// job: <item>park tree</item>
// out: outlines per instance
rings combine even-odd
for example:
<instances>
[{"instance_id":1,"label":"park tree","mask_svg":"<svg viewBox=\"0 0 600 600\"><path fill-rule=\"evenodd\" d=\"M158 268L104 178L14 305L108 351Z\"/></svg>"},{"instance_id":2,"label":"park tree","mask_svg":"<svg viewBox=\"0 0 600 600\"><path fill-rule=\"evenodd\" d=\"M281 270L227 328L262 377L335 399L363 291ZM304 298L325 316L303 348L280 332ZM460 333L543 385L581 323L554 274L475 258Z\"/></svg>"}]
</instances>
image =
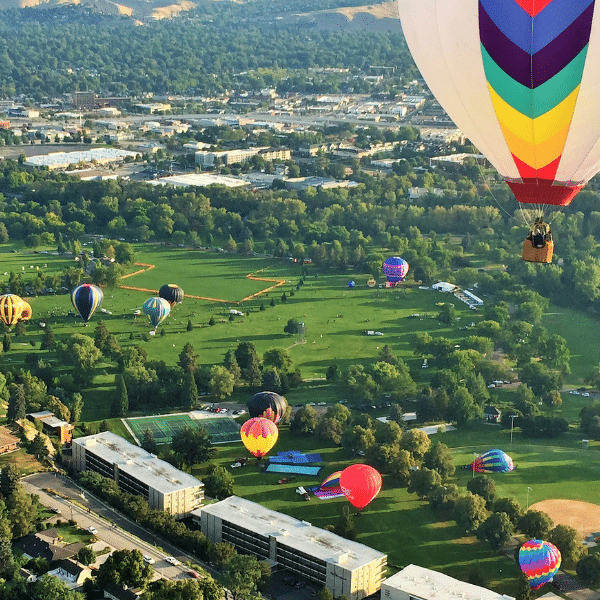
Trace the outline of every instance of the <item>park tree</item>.
<instances>
[{"instance_id":1,"label":"park tree","mask_svg":"<svg viewBox=\"0 0 600 600\"><path fill-rule=\"evenodd\" d=\"M111 407L111 416L122 418L126 416L129 410L128 390L123 375L117 374L115 377L116 388L115 393Z\"/></svg>"},{"instance_id":2,"label":"park tree","mask_svg":"<svg viewBox=\"0 0 600 600\"><path fill-rule=\"evenodd\" d=\"M290 427L291 432L296 435L307 435L314 432L317 426L319 419L318 414L312 406L307 405L299 408L291 422Z\"/></svg>"},{"instance_id":3,"label":"park tree","mask_svg":"<svg viewBox=\"0 0 600 600\"><path fill-rule=\"evenodd\" d=\"M5 353L9 351L10 351L12 343L10 334L9 333L5 333L3 340L2 347L3 345L3 352Z\"/></svg>"},{"instance_id":4,"label":"park tree","mask_svg":"<svg viewBox=\"0 0 600 600\"><path fill-rule=\"evenodd\" d=\"M238 363L233 350L228 350L224 358L223 365L234 377L234 385L236 385L240 382L241 378L241 370Z\"/></svg>"},{"instance_id":5,"label":"park tree","mask_svg":"<svg viewBox=\"0 0 600 600\"><path fill-rule=\"evenodd\" d=\"M341 441L344 430L343 425L337 420L331 417L329 417L325 414L320 418L316 428L314 431L318 438L333 445L339 445Z\"/></svg>"},{"instance_id":6,"label":"park tree","mask_svg":"<svg viewBox=\"0 0 600 600\"><path fill-rule=\"evenodd\" d=\"M47 437L40 432L38 432L35 437L32 441L30 447L30 452L40 461L48 457L49 451L46 443Z\"/></svg>"},{"instance_id":7,"label":"park tree","mask_svg":"<svg viewBox=\"0 0 600 600\"><path fill-rule=\"evenodd\" d=\"M204 427L193 428L188 426L184 426L172 436L171 449L184 460L187 465L199 464L210 460L216 452L215 448L211 444L207 431Z\"/></svg>"},{"instance_id":8,"label":"park tree","mask_svg":"<svg viewBox=\"0 0 600 600\"><path fill-rule=\"evenodd\" d=\"M401 441L401 448L409 451L415 459L422 459L424 455L431 445L431 441L426 432L416 429L412 429L404 432Z\"/></svg>"},{"instance_id":9,"label":"park tree","mask_svg":"<svg viewBox=\"0 0 600 600\"><path fill-rule=\"evenodd\" d=\"M455 501L460 497L460 490L456 484L448 483L444 485L438 485L432 488L427 497L428 502L433 509L443 510L447 511L453 509Z\"/></svg>"},{"instance_id":10,"label":"park tree","mask_svg":"<svg viewBox=\"0 0 600 600\"><path fill-rule=\"evenodd\" d=\"M260 361L255 345L251 342L240 342L234 352L237 362L242 372L250 366L252 361Z\"/></svg>"},{"instance_id":11,"label":"park tree","mask_svg":"<svg viewBox=\"0 0 600 600\"><path fill-rule=\"evenodd\" d=\"M400 485L408 485L412 471L412 467L416 465L412 454L404 449L400 449L390 464L389 469L390 474L398 481Z\"/></svg>"},{"instance_id":12,"label":"park tree","mask_svg":"<svg viewBox=\"0 0 600 600\"><path fill-rule=\"evenodd\" d=\"M440 322L450 326L455 321L456 317L456 312L453 303L444 303L441 307L438 313L437 318Z\"/></svg>"},{"instance_id":13,"label":"park tree","mask_svg":"<svg viewBox=\"0 0 600 600\"><path fill-rule=\"evenodd\" d=\"M348 428L343 434L341 442L346 451L352 454L355 453L366 453L376 442L374 433L372 429L364 427L360 425L355 425L351 428Z\"/></svg>"},{"instance_id":14,"label":"park tree","mask_svg":"<svg viewBox=\"0 0 600 600\"><path fill-rule=\"evenodd\" d=\"M96 553L90 546L85 546L79 550L77 554L77 560L81 563L85 565L89 565L96 561Z\"/></svg>"},{"instance_id":15,"label":"park tree","mask_svg":"<svg viewBox=\"0 0 600 600\"><path fill-rule=\"evenodd\" d=\"M547 539L548 535L554 524L552 520L548 514L542 511L528 510L519 520L518 529L529 538L534 539Z\"/></svg>"},{"instance_id":16,"label":"park tree","mask_svg":"<svg viewBox=\"0 0 600 600\"><path fill-rule=\"evenodd\" d=\"M368 368L361 364L350 365L347 372L342 377L340 381L343 386L349 395L355 397L361 397L370 402L379 394L379 387Z\"/></svg>"},{"instance_id":17,"label":"park tree","mask_svg":"<svg viewBox=\"0 0 600 600\"><path fill-rule=\"evenodd\" d=\"M25 393L25 386L22 384L11 384L9 387L10 392L7 413L7 418L10 423L14 423L23 419L26 417L27 407L27 403Z\"/></svg>"},{"instance_id":18,"label":"park tree","mask_svg":"<svg viewBox=\"0 0 600 600\"><path fill-rule=\"evenodd\" d=\"M213 563L218 570L221 570L238 554L234 546L228 542L218 542L210 546L209 553L209 560Z\"/></svg>"},{"instance_id":19,"label":"park tree","mask_svg":"<svg viewBox=\"0 0 600 600\"><path fill-rule=\"evenodd\" d=\"M493 507L493 512L503 512L508 515L514 527L517 528L524 513L524 510L520 503L514 498L510 497L505 497L494 500Z\"/></svg>"},{"instance_id":20,"label":"park tree","mask_svg":"<svg viewBox=\"0 0 600 600\"><path fill-rule=\"evenodd\" d=\"M491 509L492 506L496 497L496 485L494 479L486 475L479 475L470 479L467 484L467 490L473 494L476 494L484 499L486 503L486 508Z\"/></svg>"},{"instance_id":21,"label":"park tree","mask_svg":"<svg viewBox=\"0 0 600 600\"><path fill-rule=\"evenodd\" d=\"M389 421L378 426L375 434L377 443L382 444L395 445L399 447L402 438L403 432L400 426L394 421Z\"/></svg>"},{"instance_id":22,"label":"park tree","mask_svg":"<svg viewBox=\"0 0 600 600\"><path fill-rule=\"evenodd\" d=\"M182 369L186 373L190 373L194 374L197 369L197 359L198 357L195 353L194 348L191 343L188 342L187 341L179 355L179 359L178 364Z\"/></svg>"},{"instance_id":23,"label":"park tree","mask_svg":"<svg viewBox=\"0 0 600 600\"><path fill-rule=\"evenodd\" d=\"M54 413L56 417L66 422L71 422L71 413L67 406L63 403L56 396L50 395L47 398L46 404L47 410L48 410Z\"/></svg>"},{"instance_id":24,"label":"park tree","mask_svg":"<svg viewBox=\"0 0 600 600\"><path fill-rule=\"evenodd\" d=\"M278 392L281 391L282 382L278 370L274 366L263 371L263 388L269 390Z\"/></svg>"},{"instance_id":25,"label":"park tree","mask_svg":"<svg viewBox=\"0 0 600 600\"><path fill-rule=\"evenodd\" d=\"M503 512L495 512L479 525L476 532L477 538L483 541L487 541L493 550L499 550L507 544L513 534L514 528L513 524L507 514Z\"/></svg>"},{"instance_id":26,"label":"park tree","mask_svg":"<svg viewBox=\"0 0 600 600\"><path fill-rule=\"evenodd\" d=\"M580 558L576 565L576 571L579 578L585 583L589 585L596 586L600 581L600 556L597 554L590 554L581 558Z\"/></svg>"},{"instance_id":27,"label":"park tree","mask_svg":"<svg viewBox=\"0 0 600 600\"><path fill-rule=\"evenodd\" d=\"M292 319L289 319L284 327L284 332L290 335L296 335L299 333L300 325L299 321L294 318L290 318Z\"/></svg>"},{"instance_id":28,"label":"park tree","mask_svg":"<svg viewBox=\"0 0 600 600\"><path fill-rule=\"evenodd\" d=\"M81 421L81 415L84 405L83 398L82 394L78 392L74 392L70 402L71 422L74 423Z\"/></svg>"},{"instance_id":29,"label":"park tree","mask_svg":"<svg viewBox=\"0 0 600 600\"><path fill-rule=\"evenodd\" d=\"M388 419L395 422L404 430L406 427L406 422L404 419L404 415L402 407L397 403L392 403L390 408L389 413Z\"/></svg>"},{"instance_id":30,"label":"park tree","mask_svg":"<svg viewBox=\"0 0 600 600\"><path fill-rule=\"evenodd\" d=\"M417 470L411 471L408 487L408 493L416 493L419 498L426 498L433 488L442 484L442 479L440 475L437 471L424 467Z\"/></svg>"},{"instance_id":31,"label":"park tree","mask_svg":"<svg viewBox=\"0 0 600 600\"><path fill-rule=\"evenodd\" d=\"M235 384L235 377L225 366L214 365L210 371L210 375L209 388L212 395L218 399L222 400L228 397L233 393Z\"/></svg>"},{"instance_id":32,"label":"park tree","mask_svg":"<svg viewBox=\"0 0 600 600\"><path fill-rule=\"evenodd\" d=\"M523 572L518 578L517 589L515 600L532 600L532 589L526 576Z\"/></svg>"},{"instance_id":33,"label":"park tree","mask_svg":"<svg viewBox=\"0 0 600 600\"><path fill-rule=\"evenodd\" d=\"M80 593L70 589L65 582L56 577L46 573L34 583L29 591L29 597L33 600L83 600L84 596Z\"/></svg>"},{"instance_id":34,"label":"park tree","mask_svg":"<svg viewBox=\"0 0 600 600\"><path fill-rule=\"evenodd\" d=\"M446 445L436 440L425 453L423 459L423 466L434 469L445 479L452 476L455 472L455 467L453 463L453 456L447 445Z\"/></svg>"},{"instance_id":35,"label":"park tree","mask_svg":"<svg viewBox=\"0 0 600 600\"><path fill-rule=\"evenodd\" d=\"M334 530L337 534L350 540L355 540L355 525L354 518L348 505L344 505L337 523Z\"/></svg>"},{"instance_id":36,"label":"park tree","mask_svg":"<svg viewBox=\"0 0 600 600\"><path fill-rule=\"evenodd\" d=\"M110 554L106 561L101 564L97 572L97 581L99 585L103 587L109 584L113 584L130 587L145 587L150 580L152 571L151 567L144 561L141 550L134 550L117 550Z\"/></svg>"},{"instance_id":37,"label":"park tree","mask_svg":"<svg viewBox=\"0 0 600 600\"><path fill-rule=\"evenodd\" d=\"M416 385L411 375L408 367L404 361L398 360L397 365L393 365L387 362L377 362L371 369L372 376L378 387L379 393L387 394L396 398L403 399L413 396L416 392Z\"/></svg>"},{"instance_id":38,"label":"park tree","mask_svg":"<svg viewBox=\"0 0 600 600\"><path fill-rule=\"evenodd\" d=\"M478 495L469 492L458 498L454 504L453 514L458 526L468 533L477 529L482 522L487 518L488 514L485 504L485 499Z\"/></svg>"},{"instance_id":39,"label":"park tree","mask_svg":"<svg viewBox=\"0 0 600 600\"><path fill-rule=\"evenodd\" d=\"M336 403L336 404L329 406L325 414L326 417L338 421L340 425L344 426L349 423L351 416L351 411L347 407L340 403Z\"/></svg>"},{"instance_id":40,"label":"park tree","mask_svg":"<svg viewBox=\"0 0 600 600\"><path fill-rule=\"evenodd\" d=\"M198 404L198 390L194 375L192 371L184 371L184 373L180 389L180 403L189 410L193 410ZM213 368L223 369L224 372L227 373L227 377L233 377L222 367L213 367ZM211 377L211 382L213 381ZM212 369L211 374L212 376Z\"/></svg>"},{"instance_id":41,"label":"park tree","mask_svg":"<svg viewBox=\"0 0 600 600\"><path fill-rule=\"evenodd\" d=\"M73 374L74 378L77 382L88 383L92 382L94 368L102 355L99 349L95 346L94 341L91 337L81 334L72 334L63 342L58 345L59 356L62 360L64 364L75 367Z\"/></svg>"},{"instance_id":42,"label":"park tree","mask_svg":"<svg viewBox=\"0 0 600 600\"><path fill-rule=\"evenodd\" d=\"M530 362L520 369L520 380L531 388L535 395L540 397L552 390L559 389L562 385L562 379L559 373L552 371L540 362Z\"/></svg>"},{"instance_id":43,"label":"park tree","mask_svg":"<svg viewBox=\"0 0 600 600\"><path fill-rule=\"evenodd\" d=\"M0 471L0 494L5 500L12 495L19 485L21 474L14 462L8 462Z\"/></svg>"},{"instance_id":44,"label":"park tree","mask_svg":"<svg viewBox=\"0 0 600 600\"><path fill-rule=\"evenodd\" d=\"M316 596L317 600L334 600L334 598L332 592L325 586L323 586L319 591Z\"/></svg>"},{"instance_id":45,"label":"park tree","mask_svg":"<svg viewBox=\"0 0 600 600\"><path fill-rule=\"evenodd\" d=\"M21 485L18 485L9 496L5 499L7 519L10 523L13 538L19 538L28 534L34 529L34 525L38 514L39 503L36 497L27 493Z\"/></svg>"},{"instance_id":46,"label":"park tree","mask_svg":"<svg viewBox=\"0 0 600 600\"><path fill-rule=\"evenodd\" d=\"M266 368L268 366L276 368L280 372L287 372L292 368L293 362L291 357L286 349L274 348L266 351L263 355L263 364Z\"/></svg>"},{"instance_id":47,"label":"park tree","mask_svg":"<svg viewBox=\"0 0 600 600\"><path fill-rule=\"evenodd\" d=\"M575 528L565 525L560 524L551 529L548 535L548 540L558 548L561 554L563 564L568 568L573 568L582 557L587 554L587 548L583 545L580 534Z\"/></svg>"},{"instance_id":48,"label":"park tree","mask_svg":"<svg viewBox=\"0 0 600 600\"><path fill-rule=\"evenodd\" d=\"M104 354L106 349L108 346L108 341L111 335L109 331L105 321L101 319L96 326L94 334L94 342L97 348Z\"/></svg>"},{"instance_id":49,"label":"park tree","mask_svg":"<svg viewBox=\"0 0 600 600\"><path fill-rule=\"evenodd\" d=\"M460 426L465 425L470 422L480 419L483 413L482 408L475 401L471 393L464 386L460 386L450 396L447 415L450 420L455 421Z\"/></svg>"},{"instance_id":50,"label":"park tree","mask_svg":"<svg viewBox=\"0 0 600 600\"><path fill-rule=\"evenodd\" d=\"M203 479L205 493L209 496L221 500L233 495L233 491L234 479L230 472L221 466L211 465L209 472L209 474L204 476Z\"/></svg>"},{"instance_id":51,"label":"park tree","mask_svg":"<svg viewBox=\"0 0 600 600\"><path fill-rule=\"evenodd\" d=\"M231 593L233 600L244 600L250 597L257 592L258 584L262 577L262 571L260 567L259 562L254 556L237 554L226 564L223 573L223 581L224 585Z\"/></svg>"},{"instance_id":52,"label":"park tree","mask_svg":"<svg viewBox=\"0 0 600 600\"><path fill-rule=\"evenodd\" d=\"M151 429L146 429L144 432L141 447L149 453L156 454L157 447L154 435Z\"/></svg>"},{"instance_id":53,"label":"park tree","mask_svg":"<svg viewBox=\"0 0 600 600\"><path fill-rule=\"evenodd\" d=\"M257 354L251 354L248 358L246 367L242 369L242 376L244 380L248 382L252 386L257 385L261 380L262 376L261 369L261 361Z\"/></svg>"},{"instance_id":54,"label":"park tree","mask_svg":"<svg viewBox=\"0 0 600 600\"><path fill-rule=\"evenodd\" d=\"M365 454L365 462L373 467L382 473L390 473L391 466L394 459L398 453L399 449L397 445L377 443L369 447Z\"/></svg>"}]
</instances>

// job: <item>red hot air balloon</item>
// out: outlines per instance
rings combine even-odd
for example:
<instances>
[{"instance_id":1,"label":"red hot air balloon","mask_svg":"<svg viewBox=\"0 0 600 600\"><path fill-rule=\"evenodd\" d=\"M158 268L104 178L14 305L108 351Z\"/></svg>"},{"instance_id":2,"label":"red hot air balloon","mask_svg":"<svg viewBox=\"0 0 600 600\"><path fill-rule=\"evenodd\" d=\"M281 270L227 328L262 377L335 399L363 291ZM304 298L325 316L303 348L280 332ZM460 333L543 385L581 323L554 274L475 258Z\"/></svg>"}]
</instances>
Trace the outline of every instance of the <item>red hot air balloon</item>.
<instances>
[{"instance_id":1,"label":"red hot air balloon","mask_svg":"<svg viewBox=\"0 0 600 600\"><path fill-rule=\"evenodd\" d=\"M354 464L343 470L339 478L339 484L345 496L354 507L361 510L369 504L377 495L381 489L382 483L382 479L380 473L371 466L363 464Z\"/></svg>"}]
</instances>

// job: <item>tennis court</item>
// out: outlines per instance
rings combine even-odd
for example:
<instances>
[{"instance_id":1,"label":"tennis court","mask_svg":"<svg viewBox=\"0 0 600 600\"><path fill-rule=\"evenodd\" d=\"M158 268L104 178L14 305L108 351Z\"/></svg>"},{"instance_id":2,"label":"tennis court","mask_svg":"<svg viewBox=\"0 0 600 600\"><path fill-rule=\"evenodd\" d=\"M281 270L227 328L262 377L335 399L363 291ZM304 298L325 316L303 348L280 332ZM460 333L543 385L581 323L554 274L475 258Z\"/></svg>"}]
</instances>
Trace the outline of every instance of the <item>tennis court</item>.
<instances>
[{"instance_id":1,"label":"tennis court","mask_svg":"<svg viewBox=\"0 0 600 600\"><path fill-rule=\"evenodd\" d=\"M145 417L132 418L123 420L140 444L146 430L150 430L154 437L156 444L161 445L170 443L174 434L184 427L205 428L213 444L240 441L240 426L234 419L226 418L192 419L188 413L169 415L156 415Z\"/></svg>"}]
</instances>

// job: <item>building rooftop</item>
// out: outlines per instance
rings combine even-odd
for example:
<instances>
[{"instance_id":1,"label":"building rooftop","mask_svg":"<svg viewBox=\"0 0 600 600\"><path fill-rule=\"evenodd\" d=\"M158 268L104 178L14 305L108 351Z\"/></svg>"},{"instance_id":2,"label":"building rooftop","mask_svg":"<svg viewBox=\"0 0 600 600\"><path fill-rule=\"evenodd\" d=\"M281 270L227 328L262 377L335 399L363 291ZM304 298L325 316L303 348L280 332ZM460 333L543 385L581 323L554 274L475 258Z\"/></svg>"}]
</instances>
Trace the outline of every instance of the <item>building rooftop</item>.
<instances>
[{"instance_id":1,"label":"building rooftop","mask_svg":"<svg viewBox=\"0 0 600 600\"><path fill-rule=\"evenodd\" d=\"M227 187L235 187L248 186L247 182L237 178L206 173L200 174L192 174L178 175L160 178L149 182L154 185L172 185L180 187L195 186L205 187L211 185L224 185Z\"/></svg>"},{"instance_id":2,"label":"building rooftop","mask_svg":"<svg viewBox=\"0 0 600 600\"><path fill-rule=\"evenodd\" d=\"M39 166L58 166L68 164L77 164L80 162L88 163L94 161L119 160L127 156L135 157L138 154L130 151L112 148L96 148L94 149L70 152L56 152L43 155L30 156L25 162L26 165Z\"/></svg>"},{"instance_id":3,"label":"building rooftop","mask_svg":"<svg viewBox=\"0 0 600 600\"><path fill-rule=\"evenodd\" d=\"M327 562L341 565L346 569L353 570L376 560L385 558L386 555L360 543L348 540L335 534L313 526L309 523L266 508L254 502L236 496L232 496L219 502L205 506L192 512L193 516L198 517L204 512L267 537L274 536L279 544L283 544Z\"/></svg>"},{"instance_id":4,"label":"building rooftop","mask_svg":"<svg viewBox=\"0 0 600 600\"><path fill-rule=\"evenodd\" d=\"M107 431L92 435L74 439L72 444L77 444L89 449L96 455L112 464L117 464L120 471L146 483L152 488L162 493L167 494L175 491L203 485L201 481L190 475L176 468L152 454L111 432Z\"/></svg>"},{"instance_id":5,"label":"building rooftop","mask_svg":"<svg viewBox=\"0 0 600 600\"><path fill-rule=\"evenodd\" d=\"M503 595L488 589L461 581L439 572L424 568L416 565L411 564L384 581L382 585L398 589L425 600L514 600L513 597Z\"/></svg>"}]
</instances>

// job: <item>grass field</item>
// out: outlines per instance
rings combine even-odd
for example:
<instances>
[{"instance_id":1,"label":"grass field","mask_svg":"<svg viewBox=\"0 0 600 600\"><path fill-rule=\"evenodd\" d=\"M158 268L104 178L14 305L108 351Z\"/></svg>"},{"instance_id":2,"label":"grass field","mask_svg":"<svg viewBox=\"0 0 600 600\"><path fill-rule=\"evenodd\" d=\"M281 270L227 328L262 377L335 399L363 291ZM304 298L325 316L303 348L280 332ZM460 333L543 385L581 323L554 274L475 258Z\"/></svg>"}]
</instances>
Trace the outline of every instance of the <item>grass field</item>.
<instances>
[{"instance_id":1,"label":"grass field","mask_svg":"<svg viewBox=\"0 0 600 600\"><path fill-rule=\"evenodd\" d=\"M515 562L490 550L487 544L479 542L472 536L465 536L449 515L441 515L431 510L426 502L418 500L404 488L398 488L390 477L384 476L383 490L356 521L357 540L388 554L388 562L394 570L412 563L442 571L466 581L470 569L479 562L490 578L490 586L504 593L514 595L518 569ZM600 496L600 446L596 445L586 450L581 449L580 435L570 433L558 439L559 444L523 439L517 431L514 436L511 454L518 468L510 474L493 474L499 497L515 497L523 506L551 498L581 499L595 504ZM348 457L342 448L322 447L315 438L295 438L284 429L273 453L292 449L321 453L324 465L319 477L297 476L289 484L277 485L281 475L260 472L261 464L230 470L235 479L234 493L276 510L310 522L320 528L336 522L346 499L321 500L314 497L307 503L294 491L298 485L308 486L317 485L333 472L342 469L356 461ZM438 439L452 448L456 467L472 462L474 452L480 454L491 448L500 447L509 452L510 432L493 426L482 425L473 429L442 433ZM226 467L244 451L240 443L219 447L217 461ZM472 476L472 471L458 468L452 481L464 489ZM193 473L201 478L205 471L198 467Z\"/></svg>"}]
</instances>

